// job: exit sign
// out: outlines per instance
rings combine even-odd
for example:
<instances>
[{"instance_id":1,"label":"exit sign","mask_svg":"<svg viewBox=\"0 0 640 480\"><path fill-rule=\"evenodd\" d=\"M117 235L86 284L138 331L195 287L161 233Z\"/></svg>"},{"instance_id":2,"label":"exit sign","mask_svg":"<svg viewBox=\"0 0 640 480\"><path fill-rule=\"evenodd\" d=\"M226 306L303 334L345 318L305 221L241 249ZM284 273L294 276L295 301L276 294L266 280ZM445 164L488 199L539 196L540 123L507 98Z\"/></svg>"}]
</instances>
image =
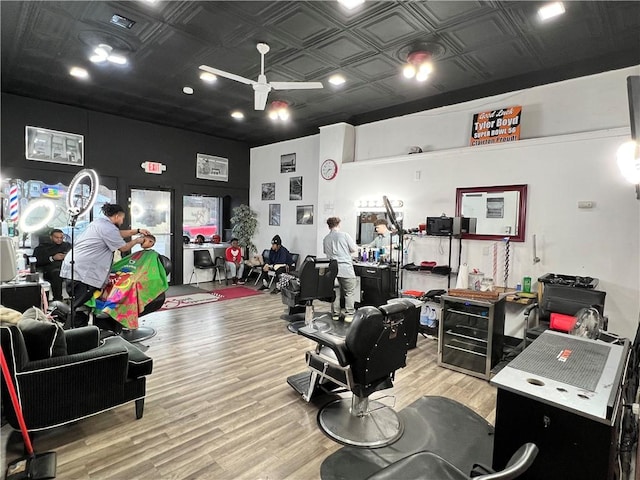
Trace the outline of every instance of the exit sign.
<instances>
[{"instance_id":1,"label":"exit sign","mask_svg":"<svg viewBox=\"0 0 640 480\"><path fill-rule=\"evenodd\" d=\"M157 174L162 174L162 172L166 171L166 165L162 164L163 163L157 162L146 161L141 164L141 166L144 170L146 173Z\"/></svg>"}]
</instances>

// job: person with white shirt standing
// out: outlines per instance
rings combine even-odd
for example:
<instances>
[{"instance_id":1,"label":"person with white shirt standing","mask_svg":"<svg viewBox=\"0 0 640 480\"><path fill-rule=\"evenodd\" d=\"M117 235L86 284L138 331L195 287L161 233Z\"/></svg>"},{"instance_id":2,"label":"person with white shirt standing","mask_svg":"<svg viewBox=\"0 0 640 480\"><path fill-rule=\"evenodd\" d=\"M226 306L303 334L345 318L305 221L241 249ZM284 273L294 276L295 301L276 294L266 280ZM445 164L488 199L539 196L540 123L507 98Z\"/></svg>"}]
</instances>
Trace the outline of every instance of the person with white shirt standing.
<instances>
[{"instance_id":1,"label":"person with white shirt standing","mask_svg":"<svg viewBox=\"0 0 640 480\"><path fill-rule=\"evenodd\" d=\"M340 303L341 299L341 295L345 297L345 321L351 321L355 312L355 290L357 283L355 272L353 266L352 254L357 253L357 245L353 239L349 234L340 231L340 218L336 217L331 217L326 220L330 231L323 239L323 249L324 253L328 258L337 260L338 266L337 280L340 286L341 294L337 295L331 307L332 317L336 319L341 317L341 307Z\"/></svg>"}]
</instances>

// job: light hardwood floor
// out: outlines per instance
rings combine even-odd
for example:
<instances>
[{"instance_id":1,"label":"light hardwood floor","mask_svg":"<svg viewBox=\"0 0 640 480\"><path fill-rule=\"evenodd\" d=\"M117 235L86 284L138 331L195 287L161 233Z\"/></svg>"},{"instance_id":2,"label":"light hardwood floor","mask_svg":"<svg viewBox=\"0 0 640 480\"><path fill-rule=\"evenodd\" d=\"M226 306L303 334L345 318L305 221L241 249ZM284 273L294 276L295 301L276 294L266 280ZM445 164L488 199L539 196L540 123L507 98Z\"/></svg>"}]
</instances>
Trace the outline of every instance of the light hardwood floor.
<instances>
[{"instance_id":1,"label":"light hardwood floor","mask_svg":"<svg viewBox=\"0 0 640 480\"><path fill-rule=\"evenodd\" d=\"M141 319L143 324L157 328L157 335L144 343L150 347L146 353L154 359L154 371L148 378L144 418L136 420L132 404L35 436L36 452L57 451L58 479L319 479L321 461L341 447L323 435L315 423L319 405L305 403L286 382L288 376L304 371L304 351L313 348L313 342L287 331L280 296L267 294L154 313ZM407 367L397 372L394 388L385 392L396 396L396 410L401 409L424 395L442 395L466 404L493 424L495 413L495 390L488 382L436 366L437 342L419 336L417 348L409 351ZM22 455L19 442L12 440L5 447L9 427L3 427L3 464ZM327 310L328 304L317 303L317 311Z\"/></svg>"}]
</instances>

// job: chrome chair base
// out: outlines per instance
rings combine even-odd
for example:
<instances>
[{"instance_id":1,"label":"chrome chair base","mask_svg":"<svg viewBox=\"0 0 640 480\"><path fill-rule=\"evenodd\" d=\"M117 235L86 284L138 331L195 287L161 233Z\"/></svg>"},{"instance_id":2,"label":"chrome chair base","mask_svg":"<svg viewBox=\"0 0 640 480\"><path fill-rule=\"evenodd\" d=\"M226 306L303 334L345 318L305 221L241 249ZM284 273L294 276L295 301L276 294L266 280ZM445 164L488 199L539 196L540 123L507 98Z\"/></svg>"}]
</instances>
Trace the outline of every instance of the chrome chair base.
<instances>
[{"instance_id":1,"label":"chrome chair base","mask_svg":"<svg viewBox=\"0 0 640 480\"><path fill-rule=\"evenodd\" d=\"M359 399L354 395L352 399L348 398L341 399L331 402L321 409L318 415L318 424L322 431L333 440L346 445L363 448L380 448L396 442L402 435L404 431L403 423L397 413L392 409L380 402L366 399Z\"/></svg>"},{"instance_id":2,"label":"chrome chair base","mask_svg":"<svg viewBox=\"0 0 640 480\"><path fill-rule=\"evenodd\" d=\"M141 326L136 329L131 330L127 329L123 329L119 336L131 343L135 343L143 341L149 339L153 337L157 334L156 330L150 327Z\"/></svg>"}]
</instances>

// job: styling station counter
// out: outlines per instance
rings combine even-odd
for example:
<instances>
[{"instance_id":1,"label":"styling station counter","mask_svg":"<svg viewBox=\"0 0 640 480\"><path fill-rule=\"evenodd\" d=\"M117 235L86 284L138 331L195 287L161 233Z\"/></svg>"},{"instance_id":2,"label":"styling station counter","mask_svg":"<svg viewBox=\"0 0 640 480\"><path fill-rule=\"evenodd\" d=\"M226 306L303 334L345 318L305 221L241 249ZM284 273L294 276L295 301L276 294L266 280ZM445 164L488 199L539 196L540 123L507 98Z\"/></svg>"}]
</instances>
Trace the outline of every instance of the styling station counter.
<instances>
[{"instance_id":1,"label":"styling station counter","mask_svg":"<svg viewBox=\"0 0 640 480\"><path fill-rule=\"evenodd\" d=\"M569 480L586 479L611 480L618 477L615 472L622 417L622 388L625 381L624 374L629 356L629 342L618 345L547 330L496 375L491 382L497 389L493 467L499 469L505 466L516 447L526 442L534 442L540 450L532 466L522 475L523 479Z\"/></svg>"},{"instance_id":2,"label":"styling station counter","mask_svg":"<svg viewBox=\"0 0 640 480\"><path fill-rule=\"evenodd\" d=\"M201 245L195 244L183 245L183 284L202 282L210 282L213 277L214 269L196 269L194 274L194 250L208 250L214 262L216 257L220 257L225 258L225 252L229 245L230 244L224 243L216 244L206 243Z\"/></svg>"}]
</instances>

